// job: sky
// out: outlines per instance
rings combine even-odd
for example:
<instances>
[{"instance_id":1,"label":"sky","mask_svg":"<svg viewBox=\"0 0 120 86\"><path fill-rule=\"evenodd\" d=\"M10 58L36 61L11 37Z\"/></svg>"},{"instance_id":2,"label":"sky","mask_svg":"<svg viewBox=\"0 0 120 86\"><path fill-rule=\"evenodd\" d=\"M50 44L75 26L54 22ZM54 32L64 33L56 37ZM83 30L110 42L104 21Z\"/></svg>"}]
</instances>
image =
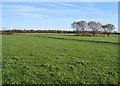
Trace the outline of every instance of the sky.
<instances>
[{"instance_id":1,"label":"sky","mask_svg":"<svg viewBox=\"0 0 120 86\"><path fill-rule=\"evenodd\" d=\"M2 11L2 28L5 29L23 29L48 30L74 30L71 26L72 22L77 21L81 21L83 20L87 22L91 21L95 21L100 22L103 24L107 24L109 23L114 24L116 29L114 30L118 31L118 3L116 2L2 2L2 7L1 5Z\"/></svg>"}]
</instances>

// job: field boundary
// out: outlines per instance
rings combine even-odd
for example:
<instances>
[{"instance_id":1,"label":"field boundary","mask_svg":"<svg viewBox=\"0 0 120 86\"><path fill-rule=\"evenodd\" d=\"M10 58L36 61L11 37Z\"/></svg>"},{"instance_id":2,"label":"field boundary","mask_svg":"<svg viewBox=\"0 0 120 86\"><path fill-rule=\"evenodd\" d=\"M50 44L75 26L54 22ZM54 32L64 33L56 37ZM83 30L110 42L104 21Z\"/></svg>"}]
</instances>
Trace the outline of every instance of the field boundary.
<instances>
[{"instance_id":1,"label":"field boundary","mask_svg":"<svg viewBox=\"0 0 120 86\"><path fill-rule=\"evenodd\" d=\"M35 37L41 37L54 39L65 40L70 40L77 41L88 42L101 43L116 44L120 44L119 42L115 43L117 42L111 42L99 41L87 40L75 39L64 38L56 37L44 36L35 36L34 34ZM33 35L32 35L32 36L33 36Z\"/></svg>"}]
</instances>

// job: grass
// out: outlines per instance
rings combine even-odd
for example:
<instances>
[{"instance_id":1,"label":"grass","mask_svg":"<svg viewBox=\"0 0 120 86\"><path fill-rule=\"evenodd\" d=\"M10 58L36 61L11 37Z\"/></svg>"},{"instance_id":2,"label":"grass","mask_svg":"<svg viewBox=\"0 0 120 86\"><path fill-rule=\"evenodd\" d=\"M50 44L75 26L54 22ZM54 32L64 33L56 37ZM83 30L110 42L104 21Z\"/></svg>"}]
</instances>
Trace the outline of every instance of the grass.
<instances>
[{"instance_id":1,"label":"grass","mask_svg":"<svg viewBox=\"0 0 120 86\"><path fill-rule=\"evenodd\" d=\"M1 39L2 41L2 36L0 34L0 85L2 85L2 42Z\"/></svg>"},{"instance_id":2,"label":"grass","mask_svg":"<svg viewBox=\"0 0 120 86\"><path fill-rule=\"evenodd\" d=\"M80 37L69 35L49 34L33 34L29 35L3 35L3 42L2 40L3 46L3 84L33 84L116 84L120 83L118 80L118 76L119 72L118 67L118 42L117 37Z\"/></svg>"}]
</instances>

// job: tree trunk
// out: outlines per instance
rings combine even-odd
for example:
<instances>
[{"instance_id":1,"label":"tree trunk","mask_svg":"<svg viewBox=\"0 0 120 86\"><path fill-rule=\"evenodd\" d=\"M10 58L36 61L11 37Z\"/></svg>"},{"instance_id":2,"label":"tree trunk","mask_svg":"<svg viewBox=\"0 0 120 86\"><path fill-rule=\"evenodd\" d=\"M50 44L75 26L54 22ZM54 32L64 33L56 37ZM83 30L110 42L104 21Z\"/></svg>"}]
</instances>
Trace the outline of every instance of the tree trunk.
<instances>
[{"instance_id":1,"label":"tree trunk","mask_svg":"<svg viewBox=\"0 0 120 86\"><path fill-rule=\"evenodd\" d=\"M77 32L77 36L79 36L79 31L77 30L76 34Z\"/></svg>"},{"instance_id":2,"label":"tree trunk","mask_svg":"<svg viewBox=\"0 0 120 86\"><path fill-rule=\"evenodd\" d=\"M110 33L106 34L109 36L110 36Z\"/></svg>"},{"instance_id":3,"label":"tree trunk","mask_svg":"<svg viewBox=\"0 0 120 86\"><path fill-rule=\"evenodd\" d=\"M77 32L77 36L79 36L79 32Z\"/></svg>"},{"instance_id":4,"label":"tree trunk","mask_svg":"<svg viewBox=\"0 0 120 86\"><path fill-rule=\"evenodd\" d=\"M93 31L93 36L95 36L95 31Z\"/></svg>"},{"instance_id":5,"label":"tree trunk","mask_svg":"<svg viewBox=\"0 0 120 86\"><path fill-rule=\"evenodd\" d=\"M83 37L84 35L84 29L83 31Z\"/></svg>"}]
</instances>

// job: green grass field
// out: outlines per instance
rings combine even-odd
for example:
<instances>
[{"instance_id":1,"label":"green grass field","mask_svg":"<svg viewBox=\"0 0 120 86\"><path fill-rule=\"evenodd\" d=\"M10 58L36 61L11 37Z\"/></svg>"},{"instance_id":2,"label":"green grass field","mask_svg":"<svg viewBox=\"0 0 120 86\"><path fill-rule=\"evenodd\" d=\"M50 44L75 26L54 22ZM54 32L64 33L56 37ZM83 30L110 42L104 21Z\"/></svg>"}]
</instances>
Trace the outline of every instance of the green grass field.
<instances>
[{"instance_id":1,"label":"green grass field","mask_svg":"<svg viewBox=\"0 0 120 86\"><path fill-rule=\"evenodd\" d=\"M2 43L3 49L2 56L3 54L3 84L116 84L120 83L118 80L118 76L119 72L118 67L118 37L112 37L114 36L108 37L90 37L76 36L68 34L69 35L61 34L31 34L27 35L21 34L23 35L3 35L3 39Z\"/></svg>"}]
</instances>

